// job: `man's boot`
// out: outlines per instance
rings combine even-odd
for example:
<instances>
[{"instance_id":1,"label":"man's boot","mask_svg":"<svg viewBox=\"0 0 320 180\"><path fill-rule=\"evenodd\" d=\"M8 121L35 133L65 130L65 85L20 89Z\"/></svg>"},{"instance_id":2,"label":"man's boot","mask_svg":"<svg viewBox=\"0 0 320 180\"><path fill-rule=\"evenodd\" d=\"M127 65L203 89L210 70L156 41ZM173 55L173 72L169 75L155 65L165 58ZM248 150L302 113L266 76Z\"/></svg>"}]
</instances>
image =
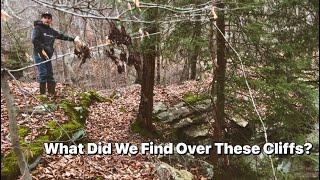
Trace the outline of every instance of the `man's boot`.
<instances>
[{"instance_id":1,"label":"man's boot","mask_svg":"<svg viewBox=\"0 0 320 180\"><path fill-rule=\"evenodd\" d=\"M46 83L40 83L40 93L41 95L45 95L46 93Z\"/></svg>"},{"instance_id":2,"label":"man's boot","mask_svg":"<svg viewBox=\"0 0 320 180\"><path fill-rule=\"evenodd\" d=\"M56 83L54 82L48 82L47 85L47 87L49 95L54 97L56 95L55 90Z\"/></svg>"}]
</instances>

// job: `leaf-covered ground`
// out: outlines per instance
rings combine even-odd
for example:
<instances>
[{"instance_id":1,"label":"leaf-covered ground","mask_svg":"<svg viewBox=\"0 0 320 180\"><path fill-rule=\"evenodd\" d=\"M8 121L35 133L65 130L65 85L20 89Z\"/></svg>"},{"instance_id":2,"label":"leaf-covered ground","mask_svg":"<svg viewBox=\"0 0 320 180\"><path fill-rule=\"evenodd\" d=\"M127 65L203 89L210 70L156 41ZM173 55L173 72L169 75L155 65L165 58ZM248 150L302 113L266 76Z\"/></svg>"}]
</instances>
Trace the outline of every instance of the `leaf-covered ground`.
<instances>
[{"instance_id":1,"label":"leaf-covered ground","mask_svg":"<svg viewBox=\"0 0 320 180\"><path fill-rule=\"evenodd\" d=\"M100 176L103 179L154 179L154 165L158 160L155 156L141 155L132 156L126 155L116 155L115 153L111 155L63 155L43 155L43 163L39 164L32 172L33 179L95 179ZM113 143L118 142L129 142L138 145L149 140L142 137L134 133L130 129L130 125L135 119L138 110L138 106L140 98L140 85L133 85L127 87L114 90L107 90L99 91L100 94L106 97L114 97L112 102L95 103L90 106L88 118L86 124L87 139L91 142L109 142ZM38 95L38 83L20 83L21 87L29 93L22 93L15 83L9 82L14 96L16 105L20 110L17 120L19 125L24 125L30 127L31 131L26 137L25 140L31 141L41 134L39 130L49 121L53 118L58 120L59 124L68 120L60 108L51 113L39 114L32 114L28 113L27 109L41 104L29 94ZM203 82L191 81L178 85L176 84L168 86L155 86L155 103L160 101L168 104L174 104L181 101L183 94L190 91L195 92L208 90L210 80ZM8 120L4 97L1 95L1 154L4 155L10 150L10 142L8 136ZM63 98L72 99L76 99L76 94L81 90L63 86L58 84L57 89L60 96L57 101Z\"/></svg>"}]
</instances>

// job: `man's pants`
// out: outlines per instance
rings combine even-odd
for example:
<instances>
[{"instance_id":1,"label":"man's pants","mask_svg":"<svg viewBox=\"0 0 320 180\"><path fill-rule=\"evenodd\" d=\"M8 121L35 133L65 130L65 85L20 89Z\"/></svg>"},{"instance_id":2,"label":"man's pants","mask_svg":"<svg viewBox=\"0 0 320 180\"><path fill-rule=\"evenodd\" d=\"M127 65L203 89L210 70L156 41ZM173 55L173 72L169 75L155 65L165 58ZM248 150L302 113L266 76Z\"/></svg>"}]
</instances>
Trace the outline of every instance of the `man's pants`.
<instances>
[{"instance_id":1,"label":"man's pants","mask_svg":"<svg viewBox=\"0 0 320 180\"><path fill-rule=\"evenodd\" d=\"M54 83L55 81L53 75L53 73L52 62L50 61L39 65L37 65L38 73L38 79L39 83ZM42 58L38 55L34 55L33 57L35 61L35 63L40 63L46 60L47 59Z\"/></svg>"}]
</instances>

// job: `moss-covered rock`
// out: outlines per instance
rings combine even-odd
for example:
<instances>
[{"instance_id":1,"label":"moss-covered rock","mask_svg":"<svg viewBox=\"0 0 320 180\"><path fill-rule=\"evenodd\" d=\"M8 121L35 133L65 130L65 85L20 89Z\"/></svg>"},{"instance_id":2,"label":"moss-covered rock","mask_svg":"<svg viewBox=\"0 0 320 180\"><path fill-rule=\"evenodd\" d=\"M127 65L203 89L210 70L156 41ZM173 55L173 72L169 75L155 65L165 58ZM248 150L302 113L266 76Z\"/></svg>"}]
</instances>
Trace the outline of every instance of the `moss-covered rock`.
<instances>
[{"instance_id":1,"label":"moss-covered rock","mask_svg":"<svg viewBox=\"0 0 320 180\"><path fill-rule=\"evenodd\" d=\"M209 99L210 97L210 95L206 93L194 94L191 92L187 92L187 93L183 95L183 99L186 103L190 104L194 104L205 99Z\"/></svg>"},{"instance_id":2,"label":"moss-covered rock","mask_svg":"<svg viewBox=\"0 0 320 180\"><path fill-rule=\"evenodd\" d=\"M59 105L59 107L63 109L66 114L69 118L70 121L74 121L78 122L83 125L85 124L86 118L87 117L89 112L88 113L87 107L81 106L79 106L76 104L67 100L63 100ZM81 109L83 110L79 110L79 107L83 108Z\"/></svg>"},{"instance_id":3,"label":"moss-covered rock","mask_svg":"<svg viewBox=\"0 0 320 180\"><path fill-rule=\"evenodd\" d=\"M89 106L94 102L98 102L109 101L105 98L93 91L88 92L80 93L80 103L77 104L68 100L62 100L58 106L63 109L69 120L68 122L58 125L55 120L49 121L41 130L46 133L38 137L33 141L29 143L24 141L24 137L26 137L31 130L26 126L19 126L18 132L20 139L20 145L23 152L29 164L31 163L38 157L43 153L43 142L56 141L60 140L63 141L68 140L73 137L73 134L84 128L85 122L89 112L88 111ZM1 155L1 179L16 179L17 176L19 176L20 172L17 161L15 155L12 150L5 155ZM46 98L41 100L46 101Z\"/></svg>"},{"instance_id":4,"label":"moss-covered rock","mask_svg":"<svg viewBox=\"0 0 320 180\"><path fill-rule=\"evenodd\" d=\"M50 140L59 140L63 141L67 140L73 136L71 135L79 130L84 128L82 124L81 124L75 120L72 120L58 126L57 123L54 121L52 121L48 122L47 126L48 130L47 134L50 138Z\"/></svg>"},{"instance_id":5,"label":"moss-covered rock","mask_svg":"<svg viewBox=\"0 0 320 180\"><path fill-rule=\"evenodd\" d=\"M106 101L111 103L112 101L111 99L104 97L100 95L95 91L87 91L89 92L84 92L80 94L80 105L86 108L87 108L94 102L106 102Z\"/></svg>"},{"instance_id":6,"label":"moss-covered rock","mask_svg":"<svg viewBox=\"0 0 320 180\"><path fill-rule=\"evenodd\" d=\"M43 143L49 141L49 136L47 135L42 135L44 136L40 136L30 143L25 142L24 139L20 140L20 146L25 158L28 162L29 164L33 162L36 158L42 154L43 150ZM20 173L20 172L16 157L12 149L10 152L3 157L1 159L1 179L14 179L21 174Z\"/></svg>"},{"instance_id":7,"label":"moss-covered rock","mask_svg":"<svg viewBox=\"0 0 320 180\"><path fill-rule=\"evenodd\" d=\"M160 179L167 179L184 180L190 180L194 179L194 178L193 174L192 174L186 170L179 170L173 167L166 163L162 162L161 163L157 163L155 167L155 172L156 176Z\"/></svg>"}]
</instances>

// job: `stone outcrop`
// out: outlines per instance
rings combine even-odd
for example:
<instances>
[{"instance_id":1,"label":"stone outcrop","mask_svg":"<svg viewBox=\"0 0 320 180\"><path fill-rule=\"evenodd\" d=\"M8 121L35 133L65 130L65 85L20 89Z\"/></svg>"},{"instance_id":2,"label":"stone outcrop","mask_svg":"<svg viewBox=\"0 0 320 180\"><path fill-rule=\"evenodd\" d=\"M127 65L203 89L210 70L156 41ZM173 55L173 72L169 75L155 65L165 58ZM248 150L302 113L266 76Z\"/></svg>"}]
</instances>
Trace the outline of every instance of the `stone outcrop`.
<instances>
[{"instance_id":1,"label":"stone outcrop","mask_svg":"<svg viewBox=\"0 0 320 180\"><path fill-rule=\"evenodd\" d=\"M210 129L208 125L210 120L210 114L212 110L211 103L210 99L205 99L191 104L187 102L182 102L175 105L171 107L167 107L164 103L160 102L155 104L153 114L154 112L154 117L158 123L169 125L169 126L172 131L172 136L177 138L178 141L181 141L193 143L197 143L199 139L205 139L209 138L209 129Z\"/></svg>"},{"instance_id":2,"label":"stone outcrop","mask_svg":"<svg viewBox=\"0 0 320 180\"><path fill-rule=\"evenodd\" d=\"M193 180L194 178L194 177L191 173L186 170L179 170L173 167L166 163L161 162L161 163L156 164L155 169L156 176L161 180L173 179L174 180Z\"/></svg>"}]
</instances>

